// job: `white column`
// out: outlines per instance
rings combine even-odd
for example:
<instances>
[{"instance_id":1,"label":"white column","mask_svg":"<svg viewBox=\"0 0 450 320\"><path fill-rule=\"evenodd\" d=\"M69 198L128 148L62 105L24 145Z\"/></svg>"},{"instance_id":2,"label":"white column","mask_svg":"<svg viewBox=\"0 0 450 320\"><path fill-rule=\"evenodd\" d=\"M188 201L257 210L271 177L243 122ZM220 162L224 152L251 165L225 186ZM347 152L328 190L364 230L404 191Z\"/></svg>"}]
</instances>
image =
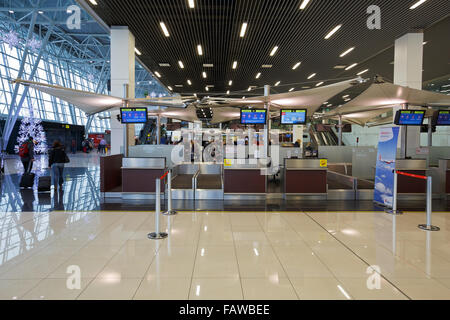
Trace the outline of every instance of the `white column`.
<instances>
[{"instance_id":1,"label":"white column","mask_svg":"<svg viewBox=\"0 0 450 320\"><path fill-rule=\"evenodd\" d=\"M135 98L135 39L134 37L126 26L113 26L111 29L111 96L122 97L124 96L124 85L128 83L128 98ZM125 133L124 126L117 119L117 115L119 115L120 111L111 111L111 154L124 154L124 147ZM127 128L129 144L130 143L134 144L134 139L131 138L134 136L134 125L128 125Z\"/></svg>"},{"instance_id":2,"label":"white column","mask_svg":"<svg viewBox=\"0 0 450 320\"><path fill-rule=\"evenodd\" d=\"M401 37L395 41L394 75L394 84L400 85L416 89L422 89L423 61L423 46L424 36L422 31L414 33L409 33ZM406 156L414 156L416 148L420 147L420 127L402 127L399 141L401 152L401 157L404 157L406 151ZM394 108L394 115L400 108L402 107Z\"/></svg>"}]
</instances>

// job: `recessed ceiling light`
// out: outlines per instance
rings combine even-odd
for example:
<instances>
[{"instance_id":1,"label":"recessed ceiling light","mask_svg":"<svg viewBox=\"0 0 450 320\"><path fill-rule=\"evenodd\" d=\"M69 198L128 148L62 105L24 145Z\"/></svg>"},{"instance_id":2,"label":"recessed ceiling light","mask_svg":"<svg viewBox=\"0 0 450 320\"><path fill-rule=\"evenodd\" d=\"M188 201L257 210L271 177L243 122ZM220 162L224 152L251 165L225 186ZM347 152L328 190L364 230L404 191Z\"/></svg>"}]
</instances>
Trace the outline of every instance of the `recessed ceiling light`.
<instances>
[{"instance_id":1,"label":"recessed ceiling light","mask_svg":"<svg viewBox=\"0 0 450 320\"><path fill-rule=\"evenodd\" d=\"M353 68L357 65L359 64L355 63L351 65L344 69L347 71Z\"/></svg>"},{"instance_id":2,"label":"recessed ceiling light","mask_svg":"<svg viewBox=\"0 0 450 320\"><path fill-rule=\"evenodd\" d=\"M272 68L273 66L274 65L265 64L261 66L263 67L261 68Z\"/></svg>"},{"instance_id":3,"label":"recessed ceiling light","mask_svg":"<svg viewBox=\"0 0 450 320\"><path fill-rule=\"evenodd\" d=\"M135 50L136 54L141 55L142 54L136 47Z\"/></svg>"},{"instance_id":4,"label":"recessed ceiling light","mask_svg":"<svg viewBox=\"0 0 450 320\"><path fill-rule=\"evenodd\" d=\"M316 73L312 73L314 74L309 75L307 79L311 79L315 77L316 75Z\"/></svg>"},{"instance_id":5,"label":"recessed ceiling light","mask_svg":"<svg viewBox=\"0 0 450 320\"><path fill-rule=\"evenodd\" d=\"M316 87L320 86L325 82L320 82L316 84Z\"/></svg>"},{"instance_id":6,"label":"recessed ceiling light","mask_svg":"<svg viewBox=\"0 0 450 320\"><path fill-rule=\"evenodd\" d=\"M329 32L325 37L325 39L328 39L336 33L342 26L342 24L337 26Z\"/></svg>"},{"instance_id":7,"label":"recessed ceiling light","mask_svg":"<svg viewBox=\"0 0 450 320\"><path fill-rule=\"evenodd\" d=\"M275 86L277 86L282 82L280 81L279 81L275 83Z\"/></svg>"},{"instance_id":8,"label":"recessed ceiling light","mask_svg":"<svg viewBox=\"0 0 450 320\"><path fill-rule=\"evenodd\" d=\"M340 55L341 59L343 57L354 50L356 48L354 47L353 47L349 49L344 52Z\"/></svg>"},{"instance_id":9,"label":"recessed ceiling light","mask_svg":"<svg viewBox=\"0 0 450 320\"><path fill-rule=\"evenodd\" d=\"M334 69L345 69L346 67L346 65L338 65L334 66Z\"/></svg>"},{"instance_id":10,"label":"recessed ceiling light","mask_svg":"<svg viewBox=\"0 0 450 320\"><path fill-rule=\"evenodd\" d=\"M179 67L182 69L184 69L184 65L182 61L178 61Z\"/></svg>"},{"instance_id":11,"label":"recessed ceiling light","mask_svg":"<svg viewBox=\"0 0 450 320\"><path fill-rule=\"evenodd\" d=\"M209 91L209 87L207 85L205 88L206 91Z\"/></svg>"},{"instance_id":12,"label":"recessed ceiling light","mask_svg":"<svg viewBox=\"0 0 450 320\"><path fill-rule=\"evenodd\" d=\"M161 78L161 74L158 72L156 71L154 72L157 77Z\"/></svg>"},{"instance_id":13,"label":"recessed ceiling light","mask_svg":"<svg viewBox=\"0 0 450 320\"><path fill-rule=\"evenodd\" d=\"M259 72L256 76L255 78L258 79L261 77L261 73Z\"/></svg>"},{"instance_id":14,"label":"recessed ceiling light","mask_svg":"<svg viewBox=\"0 0 450 320\"><path fill-rule=\"evenodd\" d=\"M190 85L192 85L191 79L190 81L188 78L187 83Z\"/></svg>"},{"instance_id":15,"label":"recessed ceiling light","mask_svg":"<svg viewBox=\"0 0 450 320\"><path fill-rule=\"evenodd\" d=\"M203 55L203 49L201 45L198 45L197 47L198 55L201 55L199 56Z\"/></svg>"},{"instance_id":16,"label":"recessed ceiling light","mask_svg":"<svg viewBox=\"0 0 450 320\"><path fill-rule=\"evenodd\" d=\"M425 41L424 40L423 45L425 45L429 42Z\"/></svg>"},{"instance_id":17,"label":"recessed ceiling light","mask_svg":"<svg viewBox=\"0 0 450 320\"><path fill-rule=\"evenodd\" d=\"M247 97L243 96L242 99L245 99Z\"/></svg>"},{"instance_id":18,"label":"recessed ceiling light","mask_svg":"<svg viewBox=\"0 0 450 320\"><path fill-rule=\"evenodd\" d=\"M190 8L195 8L195 5L194 0L188 0L189 9Z\"/></svg>"},{"instance_id":19,"label":"recessed ceiling light","mask_svg":"<svg viewBox=\"0 0 450 320\"><path fill-rule=\"evenodd\" d=\"M164 22L160 22L160 25L165 36L168 37L170 36L169 32Z\"/></svg>"},{"instance_id":20,"label":"recessed ceiling light","mask_svg":"<svg viewBox=\"0 0 450 320\"><path fill-rule=\"evenodd\" d=\"M292 69L294 70L298 68L301 64L301 62L299 62L295 64Z\"/></svg>"},{"instance_id":21,"label":"recessed ceiling light","mask_svg":"<svg viewBox=\"0 0 450 320\"><path fill-rule=\"evenodd\" d=\"M244 37L247 29L248 24L245 22L244 22L241 27L240 36L242 38Z\"/></svg>"},{"instance_id":22,"label":"recessed ceiling light","mask_svg":"<svg viewBox=\"0 0 450 320\"><path fill-rule=\"evenodd\" d=\"M230 90L229 89L226 93L228 96L230 94Z\"/></svg>"},{"instance_id":23,"label":"recessed ceiling light","mask_svg":"<svg viewBox=\"0 0 450 320\"><path fill-rule=\"evenodd\" d=\"M251 91L252 90L252 86L250 86L247 91Z\"/></svg>"},{"instance_id":24,"label":"recessed ceiling light","mask_svg":"<svg viewBox=\"0 0 450 320\"><path fill-rule=\"evenodd\" d=\"M207 78L207 76L206 72L202 72L202 76L203 78Z\"/></svg>"},{"instance_id":25,"label":"recessed ceiling light","mask_svg":"<svg viewBox=\"0 0 450 320\"><path fill-rule=\"evenodd\" d=\"M301 4L299 9L302 10L304 10L310 1L311 0L303 0Z\"/></svg>"},{"instance_id":26,"label":"recessed ceiling light","mask_svg":"<svg viewBox=\"0 0 450 320\"><path fill-rule=\"evenodd\" d=\"M272 50L270 54L270 56L274 56L276 53L279 47L277 46L275 46Z\"/></svg>"},{"instance_id":27,"label":"recessed ceiling light","mask_svg":"<svg viewBox=\"0 0 450 320\"><path fill-rule=\"evenodd\" d=\"M173 88L170 86L168 86L168 89L171 91L173 91Z\"/></svg>"},{"instance_id":28,"label":"recessed ceiling light","mask_svg":"<svg viewBox=\"0 0 450 320\"><path fill-rule=\"evenodd\" d=\"M296 88L291 88L290 90L289 88L289 92L291 92Z\"/></svg>"},{"instance_id":29,"label":"recessed ceiling light","mask_svg":"<svg viewBox=\"0 0 450 320\"><path fill-rule=\"evenodd\" d=\"M177 87L182 88L184 86L181 84L176 85L174 86Z\"/></svg>"},{"instance_id":30,"label":"recessed ceiling light","mask_svg":"<svg viewBox=\"0 0 450 320\"><path fill-rule=\"evenodd\" d=\"M342 98L346 99L347 98L351 95L348 94L346 96L345 94Z\"/></svg>"},{"instance_id":31,"label":"recessed ceiling light","mask_svg":"<svg viewBox=\"0 0 450 320\"><path fill-rule=\"evenodd\" d=\"M363 74L369 71L369 69L367 69L362 71L356 74L358 75L358 76Z\"/></svg>"},{"instance_id":32,"label":"recessed ceiling light","mask_svg":"<svg viewBox=\"0 0 450 320\"><path fill-rule=\"evenodd\" d=\"M232 67L234 69L238 68L237 67L237 61L234 61Z\"/></svg>"},{"instance_id":33,"label":"recessed ceiling light","mask_svg":"<svg viewBox=\"0 0 450 320\"><path fill-rule=\"evenodd\" d=\"M169 67L172 66L168 63L159 63L159 66L164 67Z\"/></svg>"},{"instance_id":34,"label":"recessed ceiling light","mask_svg":"<svg viewBox=\"0 0 450 320\"><path fill-rule=\"evenodd\" d=\"M41 11L38 11L39 14L43 14L45 12Z\"/></svg>"},{"instance_id":35,"label":"recessed ceiling light","mask_svg":"<svg viewBox=\"0 0 450 320\"><path fill-rule=\"evenodd\" d=\"M233 82L231 79L228 83L229 86L231 86Z\"/></svg>"},{"instance_id":36,"label":"recessed ceiling light","mask_svg":"<svg viewBox=\"0 0 450 320\"><path fill-rule=\"evenodd\" d=\"M98 4L96 0L89 0L91 4L96 5Z\"/></svg>"},{"instance_id":37,"label":"recessed ceiling light","mask_svg":"<svg viewBox=\"0 0 450 320\"><path fill-rule=\"evenodd\" d=\"M9 13L13 14L15 12L13 10L9 10ZM72 11L68 12L71 13L71 12Z\"/></svg>"},{"instance_id":38,"label":"recessed ceiling light","mask_svg":"<svg viewBox=\"0 0 450 320\"><path fill-rule=\"evenodd\" d=\"M332 105L333 104L328 104L327 107L331 107Z\"/></svg>"},{"instance_id":39,"label":"recessed ceiling light","mask_svg":"<svg viewBox=\"0 0 450 320\"><path fill-rule=\"evenodd\" d=\"M427 1L428 0L420 0L418 1L413 5L409 8L412 10L418 7L423 4L423 3Z\"/></svg>"},{"instance_id":40,"label":"recessed ceiling light","mask_svg":"<svg viewBox=\"0 0 450 320\"><path fill-rule=\"evenodd\" d=\"M212 64L203 64L203 67L208 68L212 68L215 66Z\"/></svg>"}]
</instances>

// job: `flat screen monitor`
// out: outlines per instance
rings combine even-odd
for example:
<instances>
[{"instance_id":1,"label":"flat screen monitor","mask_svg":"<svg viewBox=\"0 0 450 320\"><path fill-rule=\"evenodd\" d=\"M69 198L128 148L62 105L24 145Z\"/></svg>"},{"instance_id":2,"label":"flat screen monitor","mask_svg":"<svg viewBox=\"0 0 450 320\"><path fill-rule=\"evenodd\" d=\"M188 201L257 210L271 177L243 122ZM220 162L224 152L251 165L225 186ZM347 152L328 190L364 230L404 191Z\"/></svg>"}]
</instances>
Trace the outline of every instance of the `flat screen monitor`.
<instances>
[{"instance_id":1,"label":"flat screen monitor","mask_svg":"<svg viewBox=\"0 0 450 320\"><path fill-rule=\"evenodd\" d=\"M411 126L421 126L423 123L425 115L425 111L423 110L399 110L396 115L394 124L398 125Z\"/></svg>"},{"instance_id":2,"label":"flat screen monitor","mask_svg":"<svg viewBox=\"0 0 450 320\"><path fill-rule=\"evenodd\" d=\"M437 112L436 113L433 119L433 125L438 126L450 126L450 110L441 110Z\"/></svg>"},{"instance_id":3,"label":"flat screen monitor","mask_svg":"<svg viewBox=\"0 0 450 320\"><path fill-rule=\"evenodd\" d=\"M305 109L282 109L280 114L281 122L282 125L302 125L306 124L307 110Z\"/></svg>"},{"instance_id":4,"label":"flat screen monitor","mask_svg":"<svg viewBox=\"0 0 450 320\"><path fill-rule=\"evenodd\" d=\"M121 122L125 124L141 123L145 123L147 122L148 118L147 108L121 108Z\"/></svg>"},{"instance_id":5,"label":"flat screen monitor","mask_svg":"<svg viewBox=\"0 0 450 320\"><path fill-rule=\"evenodd\" d=\"M263 109L241 109L241 124L266 124L267 112L267 110Z\"/></svg>"}]
</instances>

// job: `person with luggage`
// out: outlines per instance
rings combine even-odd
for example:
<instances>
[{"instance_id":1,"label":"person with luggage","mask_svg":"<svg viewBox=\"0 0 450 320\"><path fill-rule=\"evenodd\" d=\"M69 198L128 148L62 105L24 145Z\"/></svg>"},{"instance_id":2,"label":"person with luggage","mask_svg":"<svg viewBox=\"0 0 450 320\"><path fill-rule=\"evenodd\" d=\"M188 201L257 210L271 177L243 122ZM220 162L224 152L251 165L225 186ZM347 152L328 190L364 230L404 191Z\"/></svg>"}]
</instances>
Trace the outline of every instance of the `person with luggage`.
<instances>
[{"instance_id":1,"label":"person with luggage","mask_svg":"<svg viewBox=\"0 0 450 320\"><path fill-rule=\"evenodd\" d=\"M49 152L49 167L51 168L52 178L53 184L56 191L58 187L62 190L64 180L63 179L63 174L65 163L69 163L69 159L66 153L62 144L57 140L53 143L52 149Z\"/></svg>"},{"instance_id":2,"label":"person with luggage","mask_svg":"<svg viewBox=\"0 0 450 320\"><path fill-rule=\"evenodd\" d=\"M24 174L32 173L31 172L33 166L34 158L34 144L33 140L31 136L29 136L26 141L23 142L19 147L19 155L24 168Z\"/></svg>"},{"instance_id":3,"label":"person with luggage","mask_svg":"<svg viewBox=\"0 0 450 320\"><path fill-rule=\"evenodd\" d=\"M107 143L105 139L103 138L102 138L99 144L100 153L103 154L107 153L106 152L106 149Z\"/></svg>"}]
</instances>

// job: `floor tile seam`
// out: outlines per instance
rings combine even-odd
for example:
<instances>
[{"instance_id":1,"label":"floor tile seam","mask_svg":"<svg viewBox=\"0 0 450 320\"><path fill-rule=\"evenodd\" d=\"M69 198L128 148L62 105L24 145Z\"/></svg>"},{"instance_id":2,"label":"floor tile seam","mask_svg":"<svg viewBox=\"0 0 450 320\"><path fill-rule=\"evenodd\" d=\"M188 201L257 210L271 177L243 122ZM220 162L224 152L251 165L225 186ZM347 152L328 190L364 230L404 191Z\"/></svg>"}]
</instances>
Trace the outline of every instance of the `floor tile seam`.
<instances>
[{"instance_id":1,"label":"floor tile seam","mask_svg":"<svg viewBox=\"0 0 450 320\"><path fill-rule=\"evenodd\" d=\"M304 213L321 228L327 232L329 234L345 248L365 264L369 267L373 266L370 264L364 259L356 253L343 242L335 237L334 235L330 233L319 223L312 217L311 217L309 213L305 211ZM391 285L395 288L409 300L412 300L404 291L399 288L389 279L384 275L382 274L378 274L383 278ZM338 279L336 275L329 269L327 265L325 265L335 277L338 282L341 283ZM318 256L319 259L324 263L320 257ZM374 272L378 272L375 269Z\"/></svg>"},{"instance_id":2,"label":"floor tile seam","mask_svg":"<svg viewBox=\"0 0 450 320\"><path fill-rule=\"evenodd\" d=\"M297 300L300 300L300 297L291 280L288 276L288 274L283 264L275 250L273 245L269 238L268 238L265 230L263 230L267 238L271 249L274 254L284 273L288 278L289 284L290 282L291 287L294 292L296 297L297 297ZM262 228L261 223L258 218L257 220ZM280 215L280 216L282 219L284 218Z\"/></svg>"},{"instance_id":3,"label":"floor tile seam","mask_svg":"<svg viewBox=\"0 0 450 320\"><path fill-rule=\"evenodd\" d=\"M192 288L195 269L196 264L197 262L197 258L199 247L199 242L200 234L197 239L196 237L196 249L194 255L194 261L192 269L192 271L190 279L191 280L190 283L188 291L188 295L187 299L190 300L191 300L191 292ZM201 226L203 222L203 216L200 216L197 218L201 219L200 224Z\"/></svg>"},{"instance_id":4,"label":"floor tile seam","mask_svg":"<svg viewBox=\"0 0 450 320\"><path fill-rule=\"evenodd\" d=\"M229 223L230 225L230 229L233 241L233 245L236 258L236 262L238 267L239 280L242 297L242 299L245 299L243 286L242 282L241 267L239 263L239 261L237 257L237 247L235 239L235 234L233 230L233 226L231 222L231 216L228 214L227 213Z\"/></svg>"}]
</instances>

